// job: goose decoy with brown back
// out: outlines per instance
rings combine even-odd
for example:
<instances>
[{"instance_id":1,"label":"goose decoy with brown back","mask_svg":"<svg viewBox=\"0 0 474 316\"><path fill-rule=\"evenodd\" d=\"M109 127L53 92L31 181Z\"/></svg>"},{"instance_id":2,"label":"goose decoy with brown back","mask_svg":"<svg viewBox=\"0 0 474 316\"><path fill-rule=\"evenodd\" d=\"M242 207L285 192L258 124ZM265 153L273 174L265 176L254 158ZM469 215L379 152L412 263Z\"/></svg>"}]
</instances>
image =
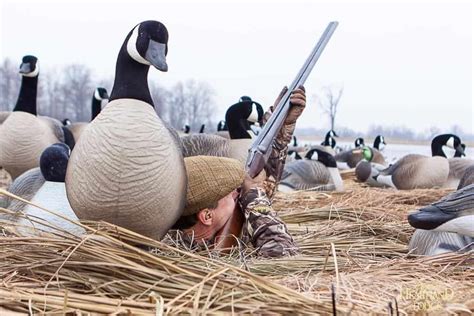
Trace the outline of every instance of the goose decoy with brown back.
<instances>
[{"instance_id":1,"label":"goose decoy with brown back","mask_svg":"<svg viewBox=\"0 0 474 316\"><path fill-rule=\"evenodd\" d=\"M34 56L28 55L23 57L22 63L20 67L20 73L22 76L22 81L20 91L17 102L13 110L0 126L0 164L11 176L14 179L26 171L39 166L39 159L41 154L45 148L52 144L65 141L63 127L61 123L57 120L52 118L37 115L37 106L36 102L39 71L39 64L38 59Z\"/></svg>"},{"instance_id":2,"label":"goose decoy with brown back","mask_svg":"<svg viewBox=\"0 0 474 316\"><path fill-rule=\"evenodd\" d=\"M106 89L102 87L97 87L94 91L92 98L91 107L91 121L94 120L101 111L108 103L109 97ZM83 122L76 122L78 123L73 123L66 125L67 129L71 131L75 142L77 142L85 128L89 123Z\"/></svg>"},{"instance_id":3,"label":"goose decoy with brown back","mask_svg":"<svg viewBox=\"0 0 474 316\"><path fill-rule=\"evenodd\" d=\"M286 164L277 190L284 192L290 192L295 190L340 191L344 191L344 186L335 159L331 154L319 149L310 149L303 160L297 160Z\"/></svg>"},{"instance_id":4,"label":"goose decoy with brown back","mask_svg":"<svg viewBox=\"0 0 474 316\"><path fill-rule=\"evenodd\" d=\"M168 70L166 59L168 48L168 31L162 23L155 21L144 21L135 26L127 35L117 57L115 80L108 105L101 112L85 129L72 152L67 170L66 181L67 196L76 215L82 220L103 220L156 239L161 239L183 213L185 202L187 179L183 156L174 135L156 113L147 80L150 65L163 72Z\"/></svg>"},{"instance_id":5,"label":"goose decoy with brown back","mask_svg":"<svg viewBox=\"0 0 474 316\"><path fill-rule=\"evenodd\" d=\"M394 164L382 171L374 180L388 186L403 190L407 190L419 188L427 188L442 187L446 185L450 169L448 160L443 151L443 146L447 146L453 149L460 147L461 142L458 136L451 134L442 134L433 138L431 145L432 157L428 157L423 155L411 154L403 157Z\"/></svg>"}]
</instances>

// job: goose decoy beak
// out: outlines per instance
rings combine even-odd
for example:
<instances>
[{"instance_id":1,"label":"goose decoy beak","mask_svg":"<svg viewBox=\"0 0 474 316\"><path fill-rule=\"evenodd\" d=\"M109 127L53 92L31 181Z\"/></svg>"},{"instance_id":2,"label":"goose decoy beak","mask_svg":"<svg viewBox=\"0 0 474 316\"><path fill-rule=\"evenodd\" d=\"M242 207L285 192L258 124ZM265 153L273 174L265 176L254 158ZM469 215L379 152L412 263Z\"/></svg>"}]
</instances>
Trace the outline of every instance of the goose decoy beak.
<instances>
[{"instance_id":1,"label":"goose decoy beak","mask_svg":"<svg viewBox=\"0 0 474 316\"><path fill-rule=\"evenodd\" d=\"M26 74L32 72L31 67L32 66L28 63L22 63L20 66L20 68L19 73L24 74Z\"/></svg>"},{"instance_id":2,"label":"goose decoy beak","mask_svg":"<svg viewBox=\"0 0 474 316\"><path fill-rule=\"evenodd\" d=\"M462 144L460 144L455 148L456 152L457 152L461 155L459 156L465 156L464 146L463 148Z\"/></svg>"},{"instance_id":3,"label":"goose decoy beak","mask_svg":"<svg viewBox=\"0 0 474 316\"><path fill-rule=\"evenodd\" d=\"M408 215L408 221L410 225L417 229L430 230L434 229L439 226L455 218L453 214L446 213L442 211L436 206L430 205Z\"/></svg>"},{"instance_id":4,"label":"goose decoy beak","mask_svg":"<svg viewBox=\"0 0 474 316\"><path fill-rule=\"evenodd\" d=\"M164 44L157 42L153 40L150 40L149 43L148 48L146 52L145 58L156 68L161 71L166 72L168 71L168 66L166 60L166 44Z\"/></svg>"}]
</instances>

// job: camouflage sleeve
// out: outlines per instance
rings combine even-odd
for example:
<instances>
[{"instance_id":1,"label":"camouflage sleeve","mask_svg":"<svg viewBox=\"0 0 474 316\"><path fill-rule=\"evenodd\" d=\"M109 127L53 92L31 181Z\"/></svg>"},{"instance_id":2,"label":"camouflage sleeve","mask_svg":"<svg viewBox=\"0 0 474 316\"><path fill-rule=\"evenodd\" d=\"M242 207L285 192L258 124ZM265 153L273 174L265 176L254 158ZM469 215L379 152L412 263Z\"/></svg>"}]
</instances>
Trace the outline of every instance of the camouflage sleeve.
<instances>
[{"instance_id":1,"label":"camouflage sleeve","mask_svg":"<svg viewBox=\"0 0 474 316\"><path fill-rule=\"evenodd\" d=\"M270 257L279 257L298 254L298 249L292 237L289 233L285 224L281 220L273 209L271 203L264 190L260 188L253 188L246 192L239 200L240 205L245 215L245 221L242 233L242 239L246 244L250 243L256 248L259 255Z\"/></svg>"}]
</instances>

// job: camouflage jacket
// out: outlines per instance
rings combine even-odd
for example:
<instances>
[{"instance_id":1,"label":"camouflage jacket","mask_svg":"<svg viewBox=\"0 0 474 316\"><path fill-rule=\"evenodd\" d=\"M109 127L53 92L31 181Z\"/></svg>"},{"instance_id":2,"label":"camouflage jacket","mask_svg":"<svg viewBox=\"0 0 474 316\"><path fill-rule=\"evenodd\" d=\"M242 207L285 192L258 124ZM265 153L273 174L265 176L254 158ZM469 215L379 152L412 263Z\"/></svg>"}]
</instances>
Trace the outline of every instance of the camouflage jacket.
<instances>
[{"instance_id":1,"label":"camouflage jacket","mask_svg":"<svg viewBox=\"0 0 474 316\"><path fill-rule=\"evenodd\" d=\"M278 216L272 207L271 202L281 178L284 167L288 149L288 142L292 135L293 129L290 131L284 127L272 144L272 151L269 159L264 168L267 176L263 188L252 188L240 196L239 201L240 206L245 215L245 221L242 232L242 239L246 244L250 243L256 248L259 255L271 257L278 257L297 254L299 252L297 247L285 224Z\"/></svg>"}]
</instances>

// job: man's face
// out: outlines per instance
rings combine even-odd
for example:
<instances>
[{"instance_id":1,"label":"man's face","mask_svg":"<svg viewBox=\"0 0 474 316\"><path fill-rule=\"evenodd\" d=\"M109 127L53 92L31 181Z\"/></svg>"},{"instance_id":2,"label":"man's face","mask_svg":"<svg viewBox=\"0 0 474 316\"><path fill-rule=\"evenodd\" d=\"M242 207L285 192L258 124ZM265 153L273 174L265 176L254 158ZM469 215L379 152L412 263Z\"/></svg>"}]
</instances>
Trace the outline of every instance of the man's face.
<instances>
[{"instance_id":1,"label":"man's face","mask_svg":"<svg viewBox=\"0 0 474 316\"><path fill-rule=\"evenodd\" d=\"M232 215L237 203L239 193L235 190L219 200L216 208L212 209L206 209L202 210L197 214L198 222L192 227L185 230L188 234L193 234L198 241L203 239L206 240L210 240L214 238L216 234L220 231Z\"/></svg>"}]
</instances>

